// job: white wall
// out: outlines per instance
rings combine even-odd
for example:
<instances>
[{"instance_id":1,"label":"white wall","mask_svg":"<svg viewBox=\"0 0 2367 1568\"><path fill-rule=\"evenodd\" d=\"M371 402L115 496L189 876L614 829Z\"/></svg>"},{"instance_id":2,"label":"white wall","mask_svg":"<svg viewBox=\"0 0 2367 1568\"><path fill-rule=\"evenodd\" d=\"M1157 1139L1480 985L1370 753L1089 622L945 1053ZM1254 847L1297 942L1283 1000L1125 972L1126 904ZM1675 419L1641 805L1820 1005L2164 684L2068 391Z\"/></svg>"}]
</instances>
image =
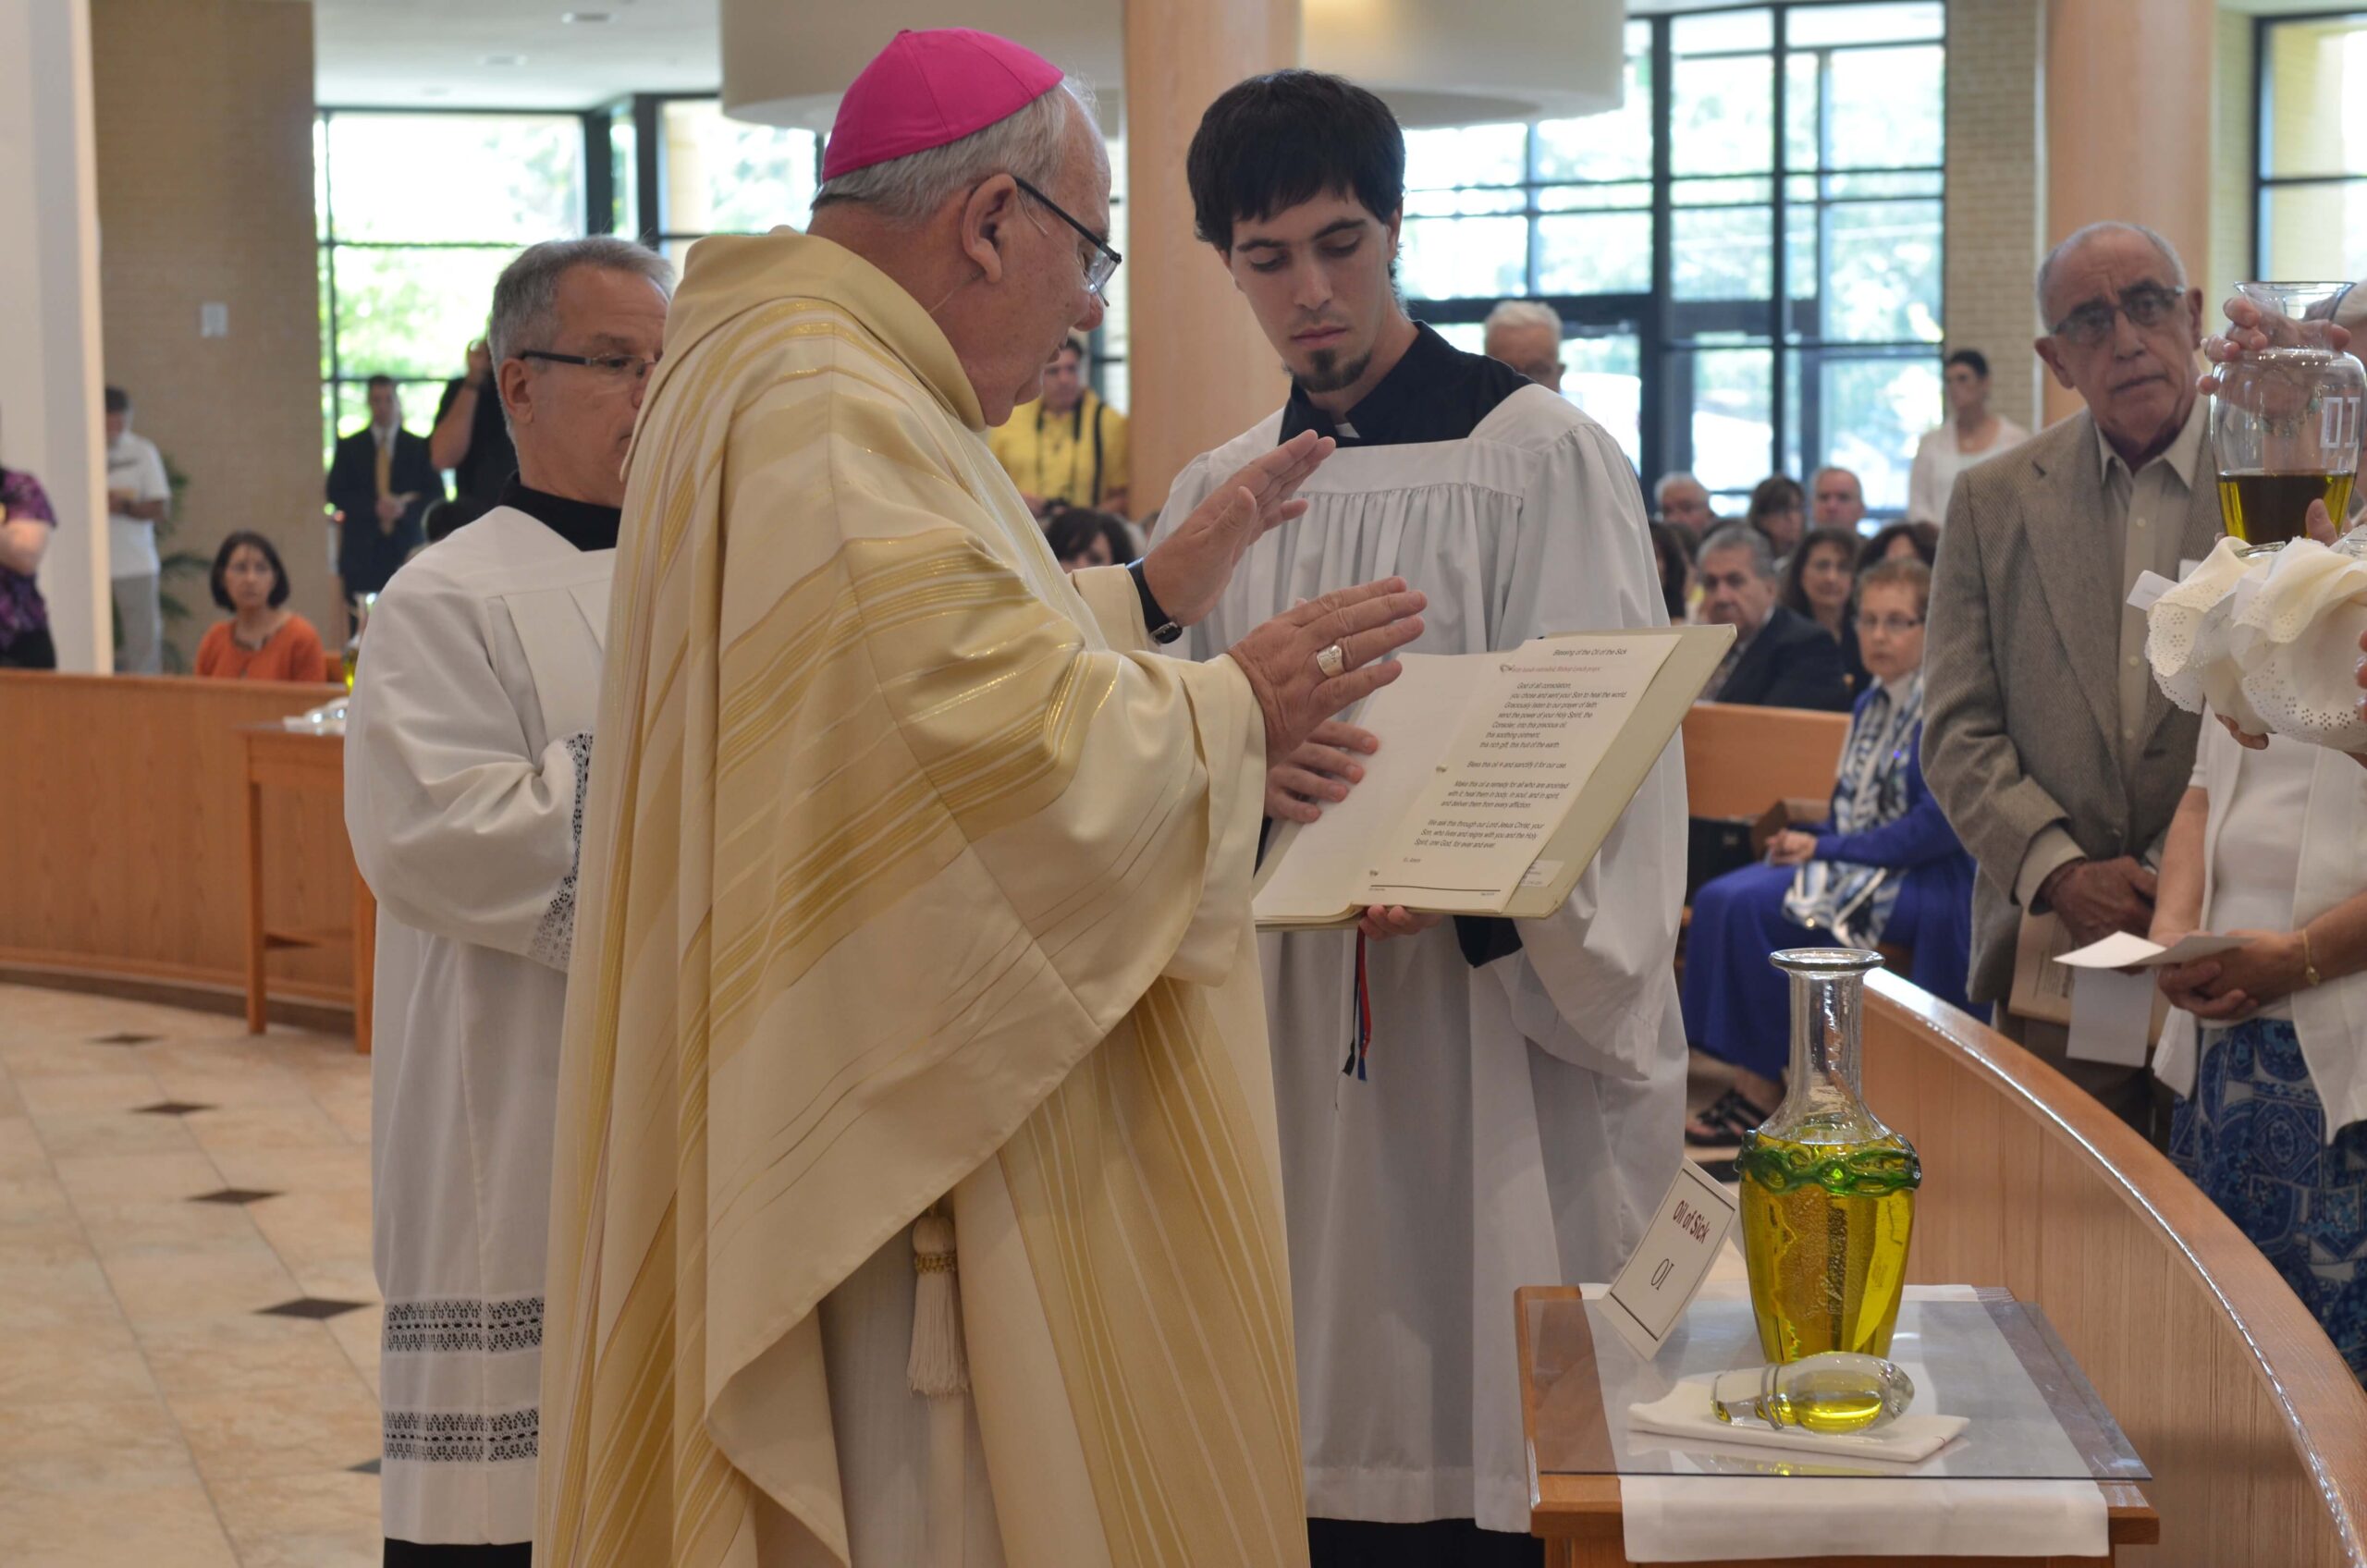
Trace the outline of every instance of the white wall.
<instances>
[{"instance_id":1,"label":"white wall","mask_svg":"<svg viewBox=\"0 0 2367 1568\"><path fill-rule=\"evenodd\" d=\"M63 670L104 672L112 668L106 543L98 257L88 0L0 0L0 461L35 473L52 499L59 522L40 577Z\"/></svg>"}]
</instances>

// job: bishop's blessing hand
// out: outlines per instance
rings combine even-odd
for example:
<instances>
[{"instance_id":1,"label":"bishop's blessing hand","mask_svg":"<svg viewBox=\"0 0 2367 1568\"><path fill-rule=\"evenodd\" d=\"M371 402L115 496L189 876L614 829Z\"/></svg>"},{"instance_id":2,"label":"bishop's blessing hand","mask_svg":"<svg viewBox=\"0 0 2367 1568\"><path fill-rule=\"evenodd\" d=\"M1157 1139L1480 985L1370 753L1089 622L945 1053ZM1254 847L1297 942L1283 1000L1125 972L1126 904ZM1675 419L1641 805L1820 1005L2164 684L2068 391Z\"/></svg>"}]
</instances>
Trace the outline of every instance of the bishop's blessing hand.
<instances>
[{"instance_id":1,"label":"bishop's blessing hand","mask_svg":"<svg viewBox=\"0 0 2367 1568\"><path fill-rule=\"evenodd\" d=\"M1195 625L1214 608L1244 552L1268 531L1306 512L1307 503L1295 499L1298 487L1336 447L1334 440L1304 432L1245 465L1220 485L1143 559L1145 581L1161 608L1180 625Z\"/></svg>"},{"instance_id":2,"label":"bishop's blessing hand","mask_svg":"<svg viewBox=\"0 0 2367 1568\"><path fill-rule=\"evenodd\" d=\"M1287 757L1310 737L1320 723L1396 679L1401 668L1385 656L1421 635L1425 595L1408 589L1403 578L1391 578L1335 592L1297 606L1252 630L1227 652L1248 680L1265 718L1267 757Z\"/></svg>"}]
</instances>

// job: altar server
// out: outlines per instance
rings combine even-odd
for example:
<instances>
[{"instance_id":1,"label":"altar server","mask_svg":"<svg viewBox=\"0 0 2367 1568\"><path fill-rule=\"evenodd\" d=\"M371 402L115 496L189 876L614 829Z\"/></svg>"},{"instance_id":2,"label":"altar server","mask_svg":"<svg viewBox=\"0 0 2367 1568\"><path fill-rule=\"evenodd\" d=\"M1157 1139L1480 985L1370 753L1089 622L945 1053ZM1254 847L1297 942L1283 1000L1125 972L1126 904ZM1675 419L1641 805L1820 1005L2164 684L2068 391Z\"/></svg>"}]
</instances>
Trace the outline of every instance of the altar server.
<instances>
[{"instance_id":1,"label":"altar server","mask_svg":"<svg viewBox=\"0 0 2367 1568\"><path fill-rule=\"evenodd\" d=\"M384 1438L381 1497L387 1563L527 1564L533 1528L546 1232L559 1039L573 924L578 846L623 485L621 464L649 373L661 353L672 269L654 252L616 238L594 238L533 246L504 269L493 295L490 349L520 464L495 508L402 567L379 598L364 636L347 730L347 820L357 863L379 902L373 1081L374 1256L386 1310L380 1365Z\"/></svg>"},{"instance_id":2,"label":"altar server","mask_svg":"<svg viewBox=\"0 0 2367 1568\"><path fill-rule=\"evenodd\" d=\"M1190 666L1149 653L1150 631L1204 616L1249 539L1295 510L1291 491L1329 448L1314 435L1257 455L1145 561L1064 574L985 435L1037 386L1058 343L1098 324L1110 268L1108 159L1089 111L1052 66L1002 39L953 29L898 35L841 100L809 232L705 239L693 248L632 465L561 1070L538 1552L551 1565L1295 1568L1306 1559L1272 1096L1246 924L1266 759L1391 674L1380 656L1418 633L1418 595L1368 584L1249 629L1222 659Z\"/></svg>"},{"instance_id":3,"label":"altar server","mask_svg":"<svg viewBox=\"0 0 2367 1568\"><path fill-rule=\"evenodd\" d=\"M1672 967L1686 850L1682 770L1674 742L1561 913L1548 920L1429 922L1377 908L1359 933L1306 933L1261 939L1284 1168L1311 1534L1317 1563L1533 1562L1510 1304L1516 1286L1608 1280L1675 1172L1683 1107L1685 1049ZM1340 445L1303 490L1309 510L1256 545L1188 647L1202 657L1295 601L1378 574L1401 574L1429 597L1419 653L1503 651L1542 633L1666 624L1637 480L1608 434L1569 401L1408 320L1392 285L1403 198L1404 137L1380 100L1340 78L1295 69L1241 82L1208 108L1188 154L1196 221L1294 377L1285 406L1185 469L1170 492L1159 538L1242 462L1312 433ZM1296 754L1273 756L1269 813L1306 820L1353 786L1367 755L1364 731L1336 725Z\"/></svg>"}]
</instances>

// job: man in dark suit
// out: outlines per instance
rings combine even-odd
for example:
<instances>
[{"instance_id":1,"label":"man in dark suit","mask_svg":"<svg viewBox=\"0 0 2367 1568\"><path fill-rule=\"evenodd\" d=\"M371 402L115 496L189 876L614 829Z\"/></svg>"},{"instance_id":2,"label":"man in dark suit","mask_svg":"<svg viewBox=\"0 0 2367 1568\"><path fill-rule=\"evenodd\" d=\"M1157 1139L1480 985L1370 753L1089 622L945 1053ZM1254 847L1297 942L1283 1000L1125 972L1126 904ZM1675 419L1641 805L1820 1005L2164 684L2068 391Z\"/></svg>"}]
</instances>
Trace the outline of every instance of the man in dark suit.
<instances>
[{"instance_id":1,"label":"man in dark suit","mask_svg":"<svg viewBox=\"0 0 2367 1568\"><path fill-rule=\"evenodd\" d=\"M377 374L367 383L371 424L339 438L326 482L327 501L341 516L338 531L338 573L347 604L381 590L411 552L424 543L421 518L431 502L443 501L447 496L425 439L402 428L398 388L391 377Z\"/></svg>"},{"instance_id":2,"label":"man in dark suit","mask_svg":"<svg viewBox=\"0 0 2367 1568\"><path fill-rule=\"evenodd\" d=\"M1696 569L1702 591L1699 612L1704 622L1735 626L1737 640L1702 693L1702 701L1846 712L1851 702L1839 643L1815 622L1778 604L1778 576L1766 535L1746 524L1730 524L1712 531L1702 545Z\"/></svg>"}]
</instances>

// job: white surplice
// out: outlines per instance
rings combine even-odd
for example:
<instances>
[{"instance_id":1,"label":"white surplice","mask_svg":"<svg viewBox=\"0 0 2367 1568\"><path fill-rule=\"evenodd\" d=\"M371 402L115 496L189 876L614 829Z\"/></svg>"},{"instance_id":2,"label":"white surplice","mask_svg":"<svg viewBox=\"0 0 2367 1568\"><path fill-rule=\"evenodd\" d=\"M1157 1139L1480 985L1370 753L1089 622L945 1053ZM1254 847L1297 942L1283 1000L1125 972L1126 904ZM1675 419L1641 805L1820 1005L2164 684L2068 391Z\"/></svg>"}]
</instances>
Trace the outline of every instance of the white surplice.
<instances>
[{"instance_id":1,"label":"white surplice","mask_svg":"<svg viewBox=\"0 0 2367 1568\"><path fill-rule=\"evenodd\" d=\"M385 1444L381 1488L385 1535L417 1543L517 1543L533 1537L545 1270L558 1060L582 813L615 550L582 551L523 510L495 508L408 563L378 598L367 632L346 731L347 819L357 864L379 901L373 1073L374 1259L386 1306L380 1372Z\"/></svg>"},{"instance_id":2,"label":"white surplice","mask_svg":"<svg viewBox=\"0 0 2367 1568\"><path fill-rule=\"evenodd\" d=\"M1261 937L1279 1109L1310 1516L1401 1523L1471 1516L1489 1530L1527 1532L1528 1500L1516 1377L1513 1303L1515 1287L1608 1280L1635 1243L1680 1159L1686 1050L1671 962L1684 887L1686 811L1681 759L1674 741L1559 915L1517 925L1519 949L1473 969L1451 921L1419 936L1368 945L1369 1081L1343 1075L1354 1009L1354 932ZM1341 447L1301 490L1310 509L1252 546L1217 609L1177 648L1209 658L1296 600L1392 574L1429 595L1425 634L1407 651L1447 655L1508 649L1542 633L1666 625L1638 485L1610 436L1565 399L1527 385L1500 400L1462 438ZM1278 444L1281 413L1186 468L1170 494L1160 530L1173 526L1239 466Z\"/></svg>"}]
</instances>

